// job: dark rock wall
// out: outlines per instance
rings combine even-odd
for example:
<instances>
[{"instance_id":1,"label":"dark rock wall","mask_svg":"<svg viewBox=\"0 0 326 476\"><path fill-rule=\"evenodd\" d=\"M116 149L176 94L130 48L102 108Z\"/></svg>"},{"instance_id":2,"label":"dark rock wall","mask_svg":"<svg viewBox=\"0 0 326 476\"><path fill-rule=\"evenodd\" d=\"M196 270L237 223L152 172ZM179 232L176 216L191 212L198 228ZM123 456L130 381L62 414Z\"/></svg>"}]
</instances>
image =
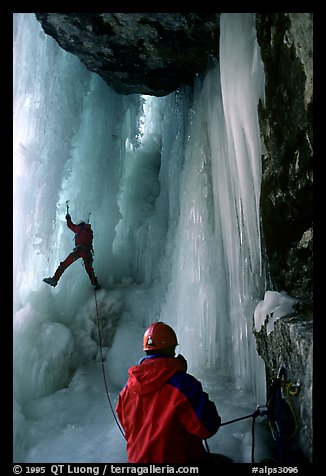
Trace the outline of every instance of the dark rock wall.
<instances>
[{"instance_id":1,"label":"dark rock wall","mask_svg":"<svg viewBox=\"0 0 326 476\"><path fill-rule=\"evenodd\" d=\"M287 379L292 382L300 381L300 392L293 402L298 419L298 432L296 437L307 461L312 461L312 314L313 292L312 273L313 263L312 156L313 152L312 121L313 83L312 50L313 20L311 13L256 13L257 36L265 69L266 83L266 104L259 107L260 126L263 146L261 204L262 231L270 273L271 289L285 292L299 301L294 317L281 318L275 323L274 330L267 336L265 325L259 333L255 332L258 352L265 361L268 388L279 368L284 366ZM219 13L39 13L35 15L41 23L45 32L54 37L64 49L77 55L88 69L97 73L116 91L123 94L137 93L159 96L168 94L184 83L192 85L195 73L205 72L210 55L218 56Z\"/></svg>"},{"instance_id":2,"label":"dark rock wall","mask_svg":"<svg viewBox=\"0 0 326 476\"><path fill-rule=\"evenodd\" d=\"M265 150L263 157L263 172L261 194L261 213L263 230L272 281L278 291L284 290L289 294L305 303L305 312L311 311L313 288L312 290L313 192L312 159L313 155L312 108L312 13L274 13L272 14L257 14L257 35L265 68L266 82L266 108L260 107L260 127Z\"/></svg>"},{"instance_id":3,"label":"dark rock wall","mask_svg":"<svg viewBox=\"0 0 326 476\"><path fill-rule=\"evenodd\" d=\"M291 398L295 413L298 418L298 432L293 440L298 442L307 461L313 461L312 434L312 379L313 357L313 329L312 325L313 283L312 279L313 263L313 133L312 129L313 81L312 54L313 20L311 13L273 13L269 14L256 14L257 36L265 69L266 89L266 105L259 108L261 134L263 144L261 202L262 227L273 290L282 291L299 300L293 316L279 319L275 324L273 332L267 335L265 326L256 336L257 350L265 361L268 389L281 366L286 369L286 380L290 382L300 382L300 391L298 396Z\"/></svg>"}]
</instances>

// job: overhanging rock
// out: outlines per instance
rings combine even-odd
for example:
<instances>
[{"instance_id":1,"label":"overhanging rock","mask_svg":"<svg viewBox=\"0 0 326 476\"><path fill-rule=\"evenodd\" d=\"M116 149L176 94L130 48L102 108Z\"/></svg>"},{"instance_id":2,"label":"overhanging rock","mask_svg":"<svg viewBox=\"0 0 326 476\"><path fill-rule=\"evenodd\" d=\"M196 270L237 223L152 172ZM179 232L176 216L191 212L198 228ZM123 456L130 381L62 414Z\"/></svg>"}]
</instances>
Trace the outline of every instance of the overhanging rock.
<instances>
[{"instance_id":1,"label":"overhanging rock","mask_svg":"<svg viewBox=\"0 0 326 476\"><path fill-rule=\"evenodd\" d=\"M217 56L219 39L219 14L215 13L36 13L36 17L46 33L54 38L62 48L78 57L88 69L100 75L111 88L122 94L129 94L133 93L158 96L164 96L175 90L183 83L192 85L195 74L205 71L210 56Z\"/></svg>"}]
</instances>

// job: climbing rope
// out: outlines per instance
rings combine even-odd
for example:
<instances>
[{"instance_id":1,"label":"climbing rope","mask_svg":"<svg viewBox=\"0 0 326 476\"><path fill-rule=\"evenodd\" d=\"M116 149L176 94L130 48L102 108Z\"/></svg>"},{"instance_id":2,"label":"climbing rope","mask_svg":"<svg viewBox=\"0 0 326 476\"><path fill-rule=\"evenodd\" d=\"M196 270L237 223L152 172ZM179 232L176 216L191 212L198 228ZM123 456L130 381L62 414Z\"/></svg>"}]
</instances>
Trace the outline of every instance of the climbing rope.
<instances>
[{"instance_id":1,"label":"climbing rope","mask_svg":"<svg viewBox=\"0 0 326 476\"><path fill-rule=\"evenodd\" d=\"M96 308L97 321L99 340L100 348L101 360L103 377L106 391L106 393L109 404L111 410L116 423L120 431L125 439L126 439L124 432L116 416L111 400L108 389L108 386L105 371L103 352L102 342L101 337L100 326L98 308L97 300L96 295L96 291L94 288L94 293Z\"/></svg>"},{"instance_id":2,"label":"climbing rope","mask_svg":"<svg viewBox=\"0 0 326 476\"><path fill-rule=\"evenodd\" d=\"M254 458L255 442L255 426L256 416L252 418L252 443L251 460L253 464L255 462Z\"/></svg>"},{"instance_id":3,"label":"climbing rope","mask_svg":"<svg viewBox=\"0 0 326 476\"><path fill-rule=\"evenodd\" d=\"M258 405L255 411L251 414L241 417L225 422L220 425L221 426L227 425L241 420L247 419L252 417L254 419L258 416L262 416L266 414L267 413L267 409L266 407L262 407ZM266 408L266 410L261 410L261 408Z\"/></svg>"},{"instance_id":4,"label":"climbing rope","mask_svg":"<svg viewBox=\"0 0 326 476\"><path fill-rule=\"evenodd\" d=\"M221 427L246 419L252 418L252 448L251 455L252 463L254 463L255 437L255 423L257 416L267 416L274 440L276 441L279 459L282 461L283 456L281 444L282 437L283 438L289 439L294 437L298 429L298 422L292 405L290 400L290 396L298 396L300 389L300 385L299 381L295 384L289 382L285 382L285 372L284 368L281 368L276 379L273 383L271 395L267 402L266 406L257 405L256 410L251 414L221 423ZM282 398L281 389L284 389L286 397L285 398L289 408L295 424L294 429L290 435L283 435L281 432L280 411L280 402ZM110 408L112 412L115 421L122 435L126 439L124 432L116 416L109 393L104 364L103 349L100 329L100 325L97 298L96 297L96 291L94 288L94 294L96 309L98 331L101 357L102 370L106 393ZM276 410L274 419L272 418L272 413L270 409L274 398L274 401ZM206 438L204 442L207 453L210 453L209 447Z\"/></svg>"},{"instance_id":5,"label":"climbing rope","mask_svg":"<svg viewBox=\"0 0 326 476\"><path fill-rule=\"evenodd\" d=\"M256 410L251 414L241 417L220 424L220 426L228 425L245 419L252 418L252 448L251 455L252 463L254 463L255 439L255 423L257 416L267 416L269 426L271 430L273 438L276 444L277 453L279 461L283 461L284 453L282 445L282 440L288 440L294 437L298 430L298 421L290 399L290 397L297 396L300 391L300 384L299 380L296 384L285 381L285 369L281 367L276 378L272 383L271 394L267 402L266 406L257 406ZM294 424L294 430L289 434L285 434L282 422L282 402L286 403L292 416ZM208 441L204 440L206 451L209 453Z\"/></svg>"},{"instance_id":6,"label":"climbing rope","mask_svg":"<svg viewBox=\"0 0 326 476\"><path fill-rule=\"evenodd\" d=\"M252 463L255 463L254 458L255 436L255 421L257 417L258 416L262 416L267 415L267 407L264 407L257 405L256 410L252 413L248 415L241 417L222 423L221 423L220 427L234 423L238 421L250 418L252 418L252 448L251 455ZM208 445L207 440L204 440L206 450L209 454L210 452Z\"/></svg>"}]
</instances>

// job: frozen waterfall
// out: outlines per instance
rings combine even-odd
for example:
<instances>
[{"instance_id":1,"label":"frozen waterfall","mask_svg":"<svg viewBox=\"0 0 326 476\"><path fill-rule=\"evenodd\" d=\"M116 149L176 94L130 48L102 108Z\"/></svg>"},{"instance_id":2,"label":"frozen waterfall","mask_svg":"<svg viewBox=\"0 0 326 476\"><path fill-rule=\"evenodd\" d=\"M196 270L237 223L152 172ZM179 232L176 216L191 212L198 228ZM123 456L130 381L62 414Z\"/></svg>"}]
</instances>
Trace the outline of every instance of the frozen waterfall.
<instances>
[{"instance_id":1,"label":"frozen waterfall","mask_svg":"<svg viewBox=\"0 0 326 476\"><path fill-rule=\"evenodd\" d=\"M77 58L59 48L56 41L44 34L33 13L16 13L14 17L14 131L13 194L14 212L13 246L14 306L14 459L18 462L126 462L125 442L119 434L107 405L101 373L94 294L80 260L66 270L56 288L49 288L41 279L51 275L73 247L73 235L65 225L66 201L74 221L90 219L94 233L94 268L103 288L97 293L99 315L105 348L107 374L113 401L127 378L127 369L142 357L141 341L144 330L152 322L159 319L174 326L179 338L179 351L187 358L189 371L202 380L203 386L215 402L223 421L250 413L257 404L265 404L265 378L263 361L257 354L252 332L254 311L266 292L266 273L262 257L259 208L261 157L257 109L259 100L264 101L264 72L256 39L255 14L221 14L220 62L212 59L205 77L196 76L193 87L185 86L165 97L159 98L136 95L119 95L109 88L100 77L86 70ZM247 421L221 429L210 441L211 449L227 454L237 462L250 462L251 424ZM267 454L262 437L257 450L257 457Z\"/></svg>"}]
</instances>

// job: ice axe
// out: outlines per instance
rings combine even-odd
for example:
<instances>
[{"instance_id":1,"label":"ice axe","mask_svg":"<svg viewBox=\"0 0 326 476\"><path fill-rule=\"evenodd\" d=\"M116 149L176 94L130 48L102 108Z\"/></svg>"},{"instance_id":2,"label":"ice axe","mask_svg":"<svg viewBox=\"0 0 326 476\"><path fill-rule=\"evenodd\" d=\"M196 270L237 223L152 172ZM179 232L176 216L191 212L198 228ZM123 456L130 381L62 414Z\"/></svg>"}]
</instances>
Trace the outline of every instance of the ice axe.
<instances>
[{"instance_id":1,"label":"ice axe","mask_svg":"<svg viewBox=\"0 0 326 476\"><path fill-rule=\"evenodd\" d=\"M69 214L69 205L68 204L69 200L67 200L66 203L67 210L66 214Z\"/></svg>"}]
</instances>

